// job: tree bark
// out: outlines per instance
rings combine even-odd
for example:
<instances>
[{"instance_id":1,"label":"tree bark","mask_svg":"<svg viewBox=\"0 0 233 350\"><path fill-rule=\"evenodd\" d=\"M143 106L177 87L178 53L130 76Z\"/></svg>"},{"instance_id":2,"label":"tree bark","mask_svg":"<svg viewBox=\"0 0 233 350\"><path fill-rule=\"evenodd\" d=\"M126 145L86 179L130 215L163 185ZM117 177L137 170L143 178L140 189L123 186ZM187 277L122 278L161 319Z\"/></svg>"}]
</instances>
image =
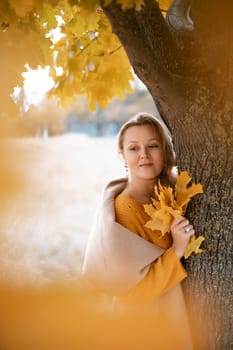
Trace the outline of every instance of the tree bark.
<instances>
[{"instance_id":1,"label":"tree bark","mask_svg":"<svg viewBox=\"0 0 233 350\"><path fill-rule=\"evenodd\" d=\"M193 33L177 32L169 27L163 18L155 1L145 0L145 4L139 13L133 9L123 11L115 1L108 6L103 8L112 25L113 31L117 34L123 45L135 72L148 88L162 117L172 132L179 170L187 169L194 181L203 183L204 193L191 201L187 214L196 229L196 234L205 236L204 246L205 251L199 255L191 256L185 263L189 276L184 285L197 350L231 350L233 346L233 331L232 318L233 293L232 289L233 269L232 229L233 225L232 205L233 191L233 127L232 123L233 107L233 2L228 0L219 1L215 0L190 0L192 17L194 28Z\"/></svg>"},{"instance_id":2,"label":"tree bark","mask_svg":"<svg viewBox=\"0 0 233 350\"><path fill-rule=\"evenodd\" d=\"M215 105L214 110L204 107L196 102L191 105L195 112L186 122L178 120L173 130L176 152L180 169L188 169L194 179L204 185L204 194L193 200L186 215L194 225L197 235L203 235L206 239L203 245L206 251L199 256L192 256L185 264L189 273L189 277L184 284L195 334L194 335L198 350L213 349L231 349L232 335L232 286L233 266L232 243L232 212L233 184L232 173L233 169L232 142L219 121L211 119L211 111L215 116L220 113L220 107ZM197 115L206 117L197 125Z\"/></svg>"}]
</instances>

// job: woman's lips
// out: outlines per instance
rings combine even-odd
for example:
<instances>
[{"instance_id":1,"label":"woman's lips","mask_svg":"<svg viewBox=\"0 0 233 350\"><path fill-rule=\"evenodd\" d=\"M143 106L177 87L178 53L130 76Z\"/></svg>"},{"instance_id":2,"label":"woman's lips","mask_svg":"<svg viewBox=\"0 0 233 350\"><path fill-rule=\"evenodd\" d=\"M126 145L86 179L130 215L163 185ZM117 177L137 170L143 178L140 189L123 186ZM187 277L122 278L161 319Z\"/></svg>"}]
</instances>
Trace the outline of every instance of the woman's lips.
<instances>
[{"instance_id":1,"label":"woman's lips","mask_svg":"<svg viewBox=\"0 0 233 350\"><path fill-rule=\"evenodd\" d=\"M139 167L149 167L153 165L153 163L147 163L143 164L140 164Z\"/></svg>"}]
</instances>

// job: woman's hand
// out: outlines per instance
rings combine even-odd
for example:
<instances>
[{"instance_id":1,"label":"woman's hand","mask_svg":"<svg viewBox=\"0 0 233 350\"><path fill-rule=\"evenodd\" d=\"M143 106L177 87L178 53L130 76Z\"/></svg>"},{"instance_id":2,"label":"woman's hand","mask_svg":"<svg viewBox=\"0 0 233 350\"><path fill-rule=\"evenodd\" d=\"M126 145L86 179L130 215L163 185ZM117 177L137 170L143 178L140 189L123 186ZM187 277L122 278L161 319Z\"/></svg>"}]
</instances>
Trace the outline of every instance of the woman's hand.
<instances>
[{"instance_id":1,"label":"woman's hand","mask_svg":"<svg viewBox=\"0 0 233 350\"><path fill-rule=\"evenodd\" d=\"M189 243L190 237L194 235L195 233L193 227L185 217L181 216L181 217L174 219L171 225L171 233L173 240L173 242L172 247L178 257L181 258L184 254L187 247Z\"/></svg>"}]
</instances>

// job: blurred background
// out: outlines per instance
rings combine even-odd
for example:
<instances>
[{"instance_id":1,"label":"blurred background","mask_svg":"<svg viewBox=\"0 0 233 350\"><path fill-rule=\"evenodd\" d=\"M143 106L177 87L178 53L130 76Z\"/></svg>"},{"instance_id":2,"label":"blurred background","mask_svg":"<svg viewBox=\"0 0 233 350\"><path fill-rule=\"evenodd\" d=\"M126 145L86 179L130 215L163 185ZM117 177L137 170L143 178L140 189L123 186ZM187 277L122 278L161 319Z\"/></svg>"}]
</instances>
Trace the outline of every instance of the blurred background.
<instances>
[{"instance_id":1,"label":"blurred background","mask_svg":"<svg viewBox=\"0 0 233 350\"><path fill-rule=\"evenodd\" d=\"M52 83L46 70L39 69L30 71L25 77L24 88L13 91L15 100L20 105L21 115L16 118L0 118L1 130L2 158L8 165L2 173L1 182L2 194L0 203L2 208L0 224L0 282L19 286L30 285L37 286L46 285L59 281L74 282L78 280L84 251L98 199L106 182L116 177L125 176L124 167L117 153L116 136L122 123L139 111L145 111L156 114L154 104L148 92L141 82L135 79L132 83L133 92L126 95L124 100L114 99L104 111L97 104L95 112L90 112L84 96L77 97L77 102L73 102L65 108L61 107L54 98L49 99L45 93Z\"/></svg>"}]
</instances>

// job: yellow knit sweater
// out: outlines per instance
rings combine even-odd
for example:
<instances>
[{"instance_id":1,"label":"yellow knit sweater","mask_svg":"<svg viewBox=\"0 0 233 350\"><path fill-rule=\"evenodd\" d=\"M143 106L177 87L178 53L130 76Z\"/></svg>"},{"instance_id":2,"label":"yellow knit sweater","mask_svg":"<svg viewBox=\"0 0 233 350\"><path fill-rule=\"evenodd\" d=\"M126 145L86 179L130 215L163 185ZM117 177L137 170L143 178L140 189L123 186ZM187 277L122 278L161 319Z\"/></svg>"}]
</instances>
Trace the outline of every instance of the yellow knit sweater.
<instances>
[{"instance_id":1,"label":"yellow knit sweater","mask_svg":"<svg viewBox=\"0 0 233 350\"><path fill-rule=\"evenodd\" d=\"M167 234L162 238L159 231L153 231L143 226L149 220L149 216L145 213L143 205L128 195L124 194L119 194L115 199L115 205L116 221L134 233L166 250L151 266L147 274L136 286L121 297L123 303L135 305L145 304L152 301L166 292L187 277L187 274L179 259L171 247L172 241L171 235Z\"/></svg>"}]
</instances>

